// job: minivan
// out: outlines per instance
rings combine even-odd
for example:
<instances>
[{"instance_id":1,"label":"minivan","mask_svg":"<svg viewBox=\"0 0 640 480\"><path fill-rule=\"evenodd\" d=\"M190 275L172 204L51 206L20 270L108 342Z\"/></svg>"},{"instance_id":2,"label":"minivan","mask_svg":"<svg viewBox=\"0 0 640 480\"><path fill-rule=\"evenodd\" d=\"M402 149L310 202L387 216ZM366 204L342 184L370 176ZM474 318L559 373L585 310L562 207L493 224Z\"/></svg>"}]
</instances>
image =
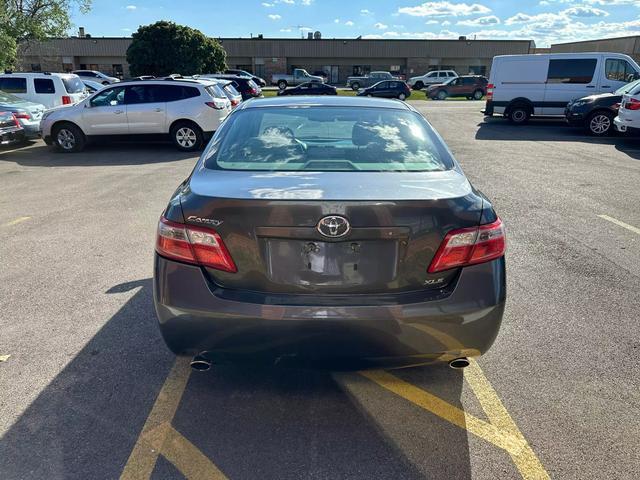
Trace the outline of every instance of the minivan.
<instances>
[{"instance_id":1,"label":"minivan","mask_svg":"<svg viewBox=\"0 0 640 480\"><path fill-rule=\"evenodd\" d=\"M571 100L595 94L614 91L625 84L640 77L640 66L629 56L617 53L568 53L562 54L508 55L494 57L487 89L485 115L490 117L494 114L503 115L515 124L525 124L532 115L548 116L563 116L567 105Z\"/></svg>"},{"instance_id":2,"label":"minivan","mask_svg":"<svg viewBox=\"0 0 640 480\"><path fill-rule=\"evenodd\" d=\"M48 109L62 105L75 104L88 96L85 86L78 76L74 74L51 73L45 72L35 72L31 73L10 73L0 74L0 90L14 95L25 100L44 105Z\"/></svg>"}]
</instances>

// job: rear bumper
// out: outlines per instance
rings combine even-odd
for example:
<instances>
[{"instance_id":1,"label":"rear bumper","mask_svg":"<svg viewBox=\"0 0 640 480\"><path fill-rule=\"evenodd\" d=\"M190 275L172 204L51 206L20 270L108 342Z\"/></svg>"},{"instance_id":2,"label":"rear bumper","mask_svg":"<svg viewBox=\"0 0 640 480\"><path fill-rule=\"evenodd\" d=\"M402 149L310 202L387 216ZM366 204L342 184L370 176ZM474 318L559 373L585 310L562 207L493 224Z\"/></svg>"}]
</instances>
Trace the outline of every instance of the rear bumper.
<instances>
[{"instance_id":1,"label":"rear bumper","mask_svg":"<svg viewBox=\"0 0 640 480\"><path fill-rule=\"evenodd\" d=\"M8 145L25 141L26 138L24 129L20 128L20 129L0 131L0 145Z\"/></svg>"},{"instance_id":2,"label":"rear bumper","mask_svg":"<svg viewBox=\"0 0 640 480\"><path fill-rule=\"evenodd\" d=\"M326 297L311 297L303 303L298 300L295 305L269 304L269 295L264 295L262 303L255 301L255 294L247 294L248 301L239 301L243 294L221 295L221 290L210 284L201 268L170 261L156 255L154 278L154 300L161 332L169 348L178 355L192 355L203 352L215 362L228 361L256 360L271 363L294 358L293 362L330 364L334 367L345 367L353 361L357 368L373 366L402 366L450 359L460 356L477 356L487 351L497 336L505 306L506 290L504 258L463 269L456 283L446 295L430 300L391 304L375 300L374 296L364 295L357 305L342 302L327 306Z\"/></svg>"},{"instance_id":3,"label":"rear bumper","mask_svg":"<svg viewBox=\"0 0 640 480\"><path fill-rule=\"evenodd\" d=\"M633 136L640 136L640 127L636 126L630 126L634 123L626 121L619 116L614 118L614 125L616 130L621 133L626 133Z\"/></svg>"}]
</instances>

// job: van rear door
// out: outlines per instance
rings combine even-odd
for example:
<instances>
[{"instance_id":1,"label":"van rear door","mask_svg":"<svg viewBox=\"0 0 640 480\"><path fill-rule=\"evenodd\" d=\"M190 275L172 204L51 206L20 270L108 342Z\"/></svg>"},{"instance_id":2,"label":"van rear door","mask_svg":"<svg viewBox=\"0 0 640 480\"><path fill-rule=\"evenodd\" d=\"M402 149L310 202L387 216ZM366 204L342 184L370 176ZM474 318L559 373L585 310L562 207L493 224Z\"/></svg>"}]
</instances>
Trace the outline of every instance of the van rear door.
<instances>
[{"instance_id":1,"label":"van rear door","mask_svg":"<svg viewBox=\"0 0 640 480\"><path fill-rule=\"evenodd\" d=\"M601 59L600 55L589 56L579 55L581 56L553 57L549 60L544 101L542 111L542 115L564 115L565 107L569 101L598 93L598 79L599 63Z\"/></svg>"}]
</instances>

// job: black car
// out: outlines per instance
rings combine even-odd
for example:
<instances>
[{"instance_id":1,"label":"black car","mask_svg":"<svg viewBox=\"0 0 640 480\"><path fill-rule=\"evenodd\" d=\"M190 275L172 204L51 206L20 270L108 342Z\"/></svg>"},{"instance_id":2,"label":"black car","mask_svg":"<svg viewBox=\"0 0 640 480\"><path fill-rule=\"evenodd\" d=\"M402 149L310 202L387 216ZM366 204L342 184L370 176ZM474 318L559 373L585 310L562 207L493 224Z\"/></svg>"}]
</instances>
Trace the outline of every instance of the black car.
<instances>
[{"instance_id":1,"label":"black car","mask_svg":"<svg viewBox=\"0 0 640 480\"><path fill-rule=\"evenodd\" d=\"M231 75L237 75L249 77L258 85L261 87L266 87L266 81L259 77L254 75L247 71L238 69L228 69L223 73Z\"/></svg>"},{"instance_id":2,"label":"black car","mask_svg":"<svg viewBox=\"0 0 640 480\"><path fill-rule=\"evenodd\" d=\"M316 82L308 82L297 86L283 90L278 91L278 96L289 95L337 95L337 89L331 85L323 84Z\"/></svg>"},{"instance_id":3,"label":"black car","mask_svg":"<svg viewBox=\"0 0 640 480\"><path fill-rule=\"evenodd\" d=\"M585 128L590 135L597 136L603 136L611 134L615 131L613 120L618 115L618 111L623 95L627 93L640 84L640 79L623 86L614 92L588 96L579 99L573 100L568 104L565 110L565 116L568 123L573 126L579 126Z\"/></svg>"},{"instance_id":4,"label":"black car","mask_svg":"<svg viewBox=\"0 0 640 480\"><path fill-rule=\"evenodd\" d=\"M262 96L262 92L261 87L250 78L243 75L236 75L221 74L217 75L209 75L205 78L218 78L232 81L234 87L242 96L243 101L253 98Z\"/></svg>"},{"instance_id":5,"label":"black car","mask_svg":"<svg viewBox=\"0 0 640 480\"><path fill-rule=\"evenodd\" d=\"M12 111L0 111L0 145L7 145L15 143L20 143L24 142L26 138L24 130Z\"/></svg>"},{"instance_id":6,"label":"black car","mask_svg":"<svg viewBox=\"0 0 640 480\"><path fill-rule=\"evenodd\" d=\"M358 91L357 96L363 96L387 98L396 98L403 100L411 96L411 90L407 84L403 81L397 80L386 80L377 83L367 88Z\"/></svg>"}]
</instances>

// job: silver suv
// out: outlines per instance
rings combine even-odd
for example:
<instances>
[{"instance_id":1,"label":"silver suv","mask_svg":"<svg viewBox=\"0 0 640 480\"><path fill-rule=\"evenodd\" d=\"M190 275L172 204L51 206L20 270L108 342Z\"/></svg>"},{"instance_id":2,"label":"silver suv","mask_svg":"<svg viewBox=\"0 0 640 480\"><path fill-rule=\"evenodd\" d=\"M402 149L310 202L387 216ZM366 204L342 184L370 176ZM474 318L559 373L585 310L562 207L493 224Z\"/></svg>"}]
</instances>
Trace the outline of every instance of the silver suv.
<instances>
[{"instance_id":1,"label":"silver suv","mask_svg":"<svg viewBox=\"0 0 640 480\"><path fill-rule=\"evenodd\" d=\"M231 111L231 104L223 90L216 84L194 80L170 80L123 82L108 87L95 93L90 97L72 106L46 112L41 120L41 135L46 143L64 152L80 152L89 140L100 138L135 137L147 138L154 137L169 137L180 151L199 150Z\"/></svg>"}]
</instances>

